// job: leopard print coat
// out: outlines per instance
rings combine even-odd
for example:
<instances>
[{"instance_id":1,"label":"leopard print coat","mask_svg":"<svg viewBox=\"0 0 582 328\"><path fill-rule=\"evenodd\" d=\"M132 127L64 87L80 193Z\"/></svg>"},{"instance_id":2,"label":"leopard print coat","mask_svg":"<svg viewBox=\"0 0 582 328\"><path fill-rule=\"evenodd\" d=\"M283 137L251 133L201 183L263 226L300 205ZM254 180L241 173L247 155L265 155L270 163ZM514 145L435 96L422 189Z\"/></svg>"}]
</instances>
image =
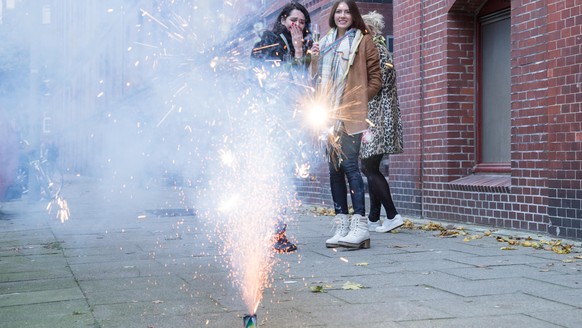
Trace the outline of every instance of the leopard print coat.
<instances>
[{"instance_id":1,"label":"leopard print coat","mask_svg":"<svg viewBox=\"0 0 582 328\"><path fill-rule=\"evenodd\" d=\"M403 152L403 135L401 117L397 92L396 79L396 73L389 53L382 40L374 38L380 57L380 63L382 71L382 87L380 91L369 103L368 118L372 123L368 129L363 135L360 153L360 158L368 158L375 155L386 154L397 154Z\"/></svg>"}]
</instances>

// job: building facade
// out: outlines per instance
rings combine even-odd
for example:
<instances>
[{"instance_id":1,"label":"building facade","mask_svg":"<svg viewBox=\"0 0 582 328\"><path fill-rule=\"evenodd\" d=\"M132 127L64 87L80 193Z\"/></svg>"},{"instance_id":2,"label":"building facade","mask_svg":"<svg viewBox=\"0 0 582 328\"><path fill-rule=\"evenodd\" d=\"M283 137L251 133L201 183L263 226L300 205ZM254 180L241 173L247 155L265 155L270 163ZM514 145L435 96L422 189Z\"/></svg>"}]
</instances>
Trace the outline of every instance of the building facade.
<instances>
[{"instance_id":1,"label":"building facade","mask_svg":"<svg viewBox=\"0 0 582 328\"><path fill-rule=\"evenodd\" d=\"M582 154L581 150L582 134L582 68L581 43L582 9L575 1L475 0L403 1L394 2L395 65L398 73L398 88L405 133L405 153L390 157L389 179L394 199L400 212L410 216L548 233L557 237L582 239ZM325 186L303 181L302 185L307 192L306 201L329 204L329 198L325 196ZM323 169L315 180L326 181Z\"/></svg>"},{"instance_id":2,"label":"building facade","mask_svg":"<svg viewBox=\"0 0 582 328\"><path fill-rule=\"evenodd\" d=\"M560 237L582 239L582 151L582 113L581 7L573 0L386 0L356 1L363 14L375 9L386 17L385 36L394 36L394 56L405 137L405 153L391 156L384 166L397 207L402 214L423 218L544 232ZM172 17L172 13L160 10L161 1L54 1L1 0L1 28L28 28L21 35L27 44L28 76L23 79L28 96L8 103L14 110L35 118L28 128L34 139L53 138L61 147L61 162L72 173L90 174L105 164L107 153L100 149L102 141L116 122L116 113L131 97L143 97L156 74L154 69L139 69L145 65L155 68L169 36L155 19ZM212 7L197 9L204 18L219 10L225 13L222 17L245 17L245 22L230 21L224 25L250 24L255 16L270 25L287 0L257 0L232 7L226 2L208 2ZM326 164L313 169L311 179L297 181L299 196L307 203L331 205ZM332 0L306 0L302 2L325 34ZM146 55L135 48L156 46L160 51Z\"/></svg>"}]
</instances>

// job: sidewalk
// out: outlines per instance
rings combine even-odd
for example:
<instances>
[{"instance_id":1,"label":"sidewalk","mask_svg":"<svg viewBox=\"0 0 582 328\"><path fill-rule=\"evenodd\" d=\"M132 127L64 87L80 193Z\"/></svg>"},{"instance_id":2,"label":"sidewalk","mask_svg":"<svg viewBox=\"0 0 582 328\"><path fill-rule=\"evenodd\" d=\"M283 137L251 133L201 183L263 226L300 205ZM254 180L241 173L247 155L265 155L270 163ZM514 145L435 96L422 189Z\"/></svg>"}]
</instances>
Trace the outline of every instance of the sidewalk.
<instances>
[{"instance_id":1,"label":"sidewalk","mask_svg":"<svg viewBox=\"0 0 582 328\"><path fill-rule=\"evenodd\" d=\"M558 254L550 249L550 237L511 231L495 231L488 237L488 228L439 225L413 219L414 228L387 234L372 233L371 249L353 251L326 249L324 243L330 235L330 217L315 214L306 207L288 229L289 236L298 239L299 252L277 256L280 260L274 270L272 286L267 289L257 313L259 327L582 327L582 262L580 242L562 241L562 245L574 244L571 254ZM180 213L146 212L152 210L183 208L183 194L169 188L138 188L108 187L87 178L70 177L64 188L63 195L70 205L71 219L63 223L47 215L45 202L29 202L25 199L3 204L0 216L0 327L119 327L127 328L204 327L242 327L242 317L246 311L240 298L228 280L228 274L216 257L219 253L208 241L207 230L197 217ZM509 244L527 241L549 249L539 249ZM430 231L417 229L423 225L427 228L446 228L442 238L439 230Z\"/></svg>"}]
</instances>

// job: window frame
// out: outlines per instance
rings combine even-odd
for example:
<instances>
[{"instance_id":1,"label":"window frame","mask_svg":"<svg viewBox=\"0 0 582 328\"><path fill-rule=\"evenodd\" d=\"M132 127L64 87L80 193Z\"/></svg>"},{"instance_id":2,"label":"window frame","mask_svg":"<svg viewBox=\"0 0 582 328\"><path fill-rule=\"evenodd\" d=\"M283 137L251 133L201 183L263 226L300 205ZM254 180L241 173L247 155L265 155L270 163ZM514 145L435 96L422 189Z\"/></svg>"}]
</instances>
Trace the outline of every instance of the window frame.
<instances>
[{"instance_id":1,"label":"window frame","mask_svg":"<svg viewBox=\"0 0 582 328\"><path fill-rule=\"evenodd\" d=\"M475 18L476 32L476 50L475 54L476 58L476 86L475 91L476 95L476 112L475 121L476 127L475 131L476 149L476 163L473 169L474 173L511 173L511 158L509 162L482 162L482 149L483 145L482 130L482 120L481 115L483 111L483 92L482 87L483 71L482 73L483 63L481 41L482 24L480 20L482 17L497 13L501 14L506 11L510 13L510 3L505 0L490 0L483 6ZM511 140L509 140L510 146L511 149Z\"/></svg>"}]
</instances>

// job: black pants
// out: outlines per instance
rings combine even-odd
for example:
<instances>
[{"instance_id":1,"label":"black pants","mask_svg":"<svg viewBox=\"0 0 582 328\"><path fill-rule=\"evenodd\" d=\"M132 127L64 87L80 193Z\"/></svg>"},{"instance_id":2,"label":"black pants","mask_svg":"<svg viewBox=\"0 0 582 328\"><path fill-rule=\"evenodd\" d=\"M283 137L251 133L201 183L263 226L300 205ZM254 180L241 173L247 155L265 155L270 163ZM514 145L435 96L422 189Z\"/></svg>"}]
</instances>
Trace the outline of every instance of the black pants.
<instances>
[{"instance_id":1,"label":"black pants","mask_svg":"<svg viewBox=\"0 0 582 328\"><path fill-rule=\"evenodd\" d=\"M381 206L384 206L388 220L394 218L398 213L394 205L391 195L389 185L382 173L380 171L380 165L383 155L375 155L371 157L361 160L362 164L362 171L367 178L368 182L370 201L370 211L368 216L369 220L374 222L379 220L381 211Z\"/></svg>"}]
</instances>

